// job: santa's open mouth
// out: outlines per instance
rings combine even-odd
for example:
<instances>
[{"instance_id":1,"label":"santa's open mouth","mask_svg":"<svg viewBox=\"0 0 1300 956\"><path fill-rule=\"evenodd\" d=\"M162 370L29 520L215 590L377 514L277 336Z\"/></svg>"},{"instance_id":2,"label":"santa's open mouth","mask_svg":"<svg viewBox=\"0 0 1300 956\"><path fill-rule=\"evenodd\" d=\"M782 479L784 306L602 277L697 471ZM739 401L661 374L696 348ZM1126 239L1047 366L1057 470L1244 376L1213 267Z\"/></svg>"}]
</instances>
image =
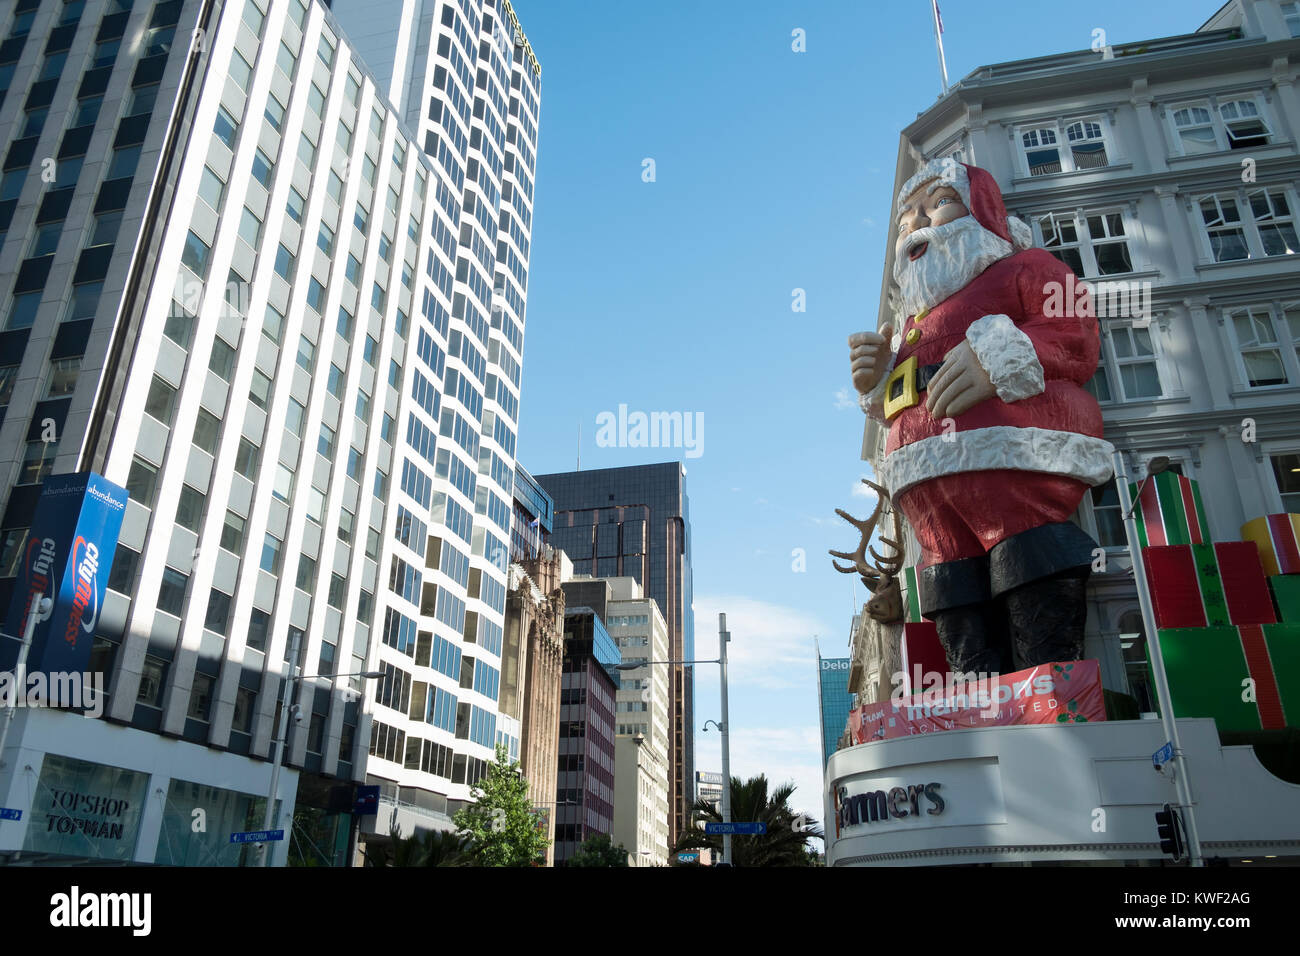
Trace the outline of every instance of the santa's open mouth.
<instances>
[{"instance_id":1,"label":"santa's open mouth","mask_svg":"<svg viewBox=\"0 0 1300 956\"><path fill-rule=\"evenodd\" d=\"M928 242L921 242L914 246L909 252L908 256L910 261L915 261L925 254L928 248Z\"/></svg>"}]
</instances>

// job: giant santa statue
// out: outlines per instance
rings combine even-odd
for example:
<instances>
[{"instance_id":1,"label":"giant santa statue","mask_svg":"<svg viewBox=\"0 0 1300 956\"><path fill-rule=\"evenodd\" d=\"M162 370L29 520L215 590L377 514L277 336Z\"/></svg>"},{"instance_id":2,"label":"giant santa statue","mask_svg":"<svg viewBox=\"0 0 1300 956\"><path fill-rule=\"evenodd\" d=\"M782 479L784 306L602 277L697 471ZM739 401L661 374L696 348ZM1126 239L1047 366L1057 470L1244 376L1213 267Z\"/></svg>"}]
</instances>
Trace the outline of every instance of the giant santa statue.
<instances>
[{"instance_id":1,"label":"giant santa statue","mask_svg":"<svg viewBox=\"0 0 1300 956\"><path fill-rule=\"evenodd\" d=\"M899 191L893 276L900 290L902 326L896 335L891 323L850 337L852 378L866 413L889 423L886 450L877 472L922 545L921 614L934 621L952 670L1004 673L1047 662L1081 658L1086 609L1084 590L1096 543L1069 519L1089 487L1111 477L1111 446L1102 439L1102 419L1097 402L1084 388L1098 367L1099 329L1088 298L1063 303L1071 270L1044 250L1032 248L1029 227L1006 214L999 189L988 171L949 160L927 162Z\"/></svg>"}]
</instances>

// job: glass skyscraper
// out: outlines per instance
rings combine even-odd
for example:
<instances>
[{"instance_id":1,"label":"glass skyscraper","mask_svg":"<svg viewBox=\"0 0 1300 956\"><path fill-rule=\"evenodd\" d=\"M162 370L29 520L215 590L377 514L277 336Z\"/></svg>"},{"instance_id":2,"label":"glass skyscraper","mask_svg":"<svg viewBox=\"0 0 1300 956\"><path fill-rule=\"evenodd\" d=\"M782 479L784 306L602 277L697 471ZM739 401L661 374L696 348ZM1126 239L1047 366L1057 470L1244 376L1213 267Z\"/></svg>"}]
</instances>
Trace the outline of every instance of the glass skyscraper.
<instances>
[{"instance_id":1,"label":"glass skyscraper","mask_svg":"<svg viewBox=\"0 0 1300 956\"><path fill-rule=\"evenodd\" d=\"M848 715L856 696L849 692L848 685L850 666L850 658L823 658L818 654L819 715L821 720L823 769L831 756L838 748L838 742L845 732Z\"/></svg>"},{"instance_id":2,"label":"glass skyscraper","mask_svg":"<svg viewBox=\"0 0 1300 956\"><path fill-rule=\"evenodd\" d=\"M645 595L657 601L668 627L671 660L694 660L690 518L684 467L679 461L645 465L540 475L535 479L552 497L555 507L550 543L565 552L573 562L574 573L601 577L630 576L640 584ZM670 841L688 824L689 808L694 801L693 667L672 666ZM628 677L646 676L631 672Z\"/></svg>"}]
</instances>

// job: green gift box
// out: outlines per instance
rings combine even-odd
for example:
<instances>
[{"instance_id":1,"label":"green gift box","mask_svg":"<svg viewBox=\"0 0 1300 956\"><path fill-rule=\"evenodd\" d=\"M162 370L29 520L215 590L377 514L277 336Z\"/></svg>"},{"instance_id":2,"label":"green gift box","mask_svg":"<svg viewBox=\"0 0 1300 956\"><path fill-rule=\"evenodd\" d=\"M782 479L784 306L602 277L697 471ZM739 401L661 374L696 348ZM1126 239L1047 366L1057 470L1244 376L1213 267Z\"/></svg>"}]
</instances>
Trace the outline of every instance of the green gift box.
<instances>
[{"instance_id":1,"label":"green gift box","mask_svg":"<svg viewBox=\"0 0 1300 956\"><path fill-rule=\"evenodd\" d=\"M1300 574L1284 574L1270 577L1268 581L1281 623L1300 624Z\"/></svg>"}]
</instances>

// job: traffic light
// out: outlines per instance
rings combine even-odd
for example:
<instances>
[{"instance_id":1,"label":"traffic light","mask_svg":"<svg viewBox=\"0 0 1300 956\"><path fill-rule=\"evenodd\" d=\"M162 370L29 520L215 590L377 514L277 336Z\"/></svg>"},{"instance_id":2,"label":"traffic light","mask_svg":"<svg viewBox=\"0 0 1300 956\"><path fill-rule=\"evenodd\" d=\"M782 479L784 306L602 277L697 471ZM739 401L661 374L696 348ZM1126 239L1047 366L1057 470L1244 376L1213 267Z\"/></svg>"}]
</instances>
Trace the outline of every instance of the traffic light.
<instances>
[{"instance_id":1,"label":"traffic light","mask_svg":"<svg viewBox=\"0 0 1300 956\"><path fill-rule=\"evenodd\" d=\"M1175 861L1181 859L1183 852L1183 843L1180 831L1181 822L1177 811L1169 804L1165 804L1162 810L1155 813L1161 852L1174 856Z\"/></svg>"}]
</instances>

